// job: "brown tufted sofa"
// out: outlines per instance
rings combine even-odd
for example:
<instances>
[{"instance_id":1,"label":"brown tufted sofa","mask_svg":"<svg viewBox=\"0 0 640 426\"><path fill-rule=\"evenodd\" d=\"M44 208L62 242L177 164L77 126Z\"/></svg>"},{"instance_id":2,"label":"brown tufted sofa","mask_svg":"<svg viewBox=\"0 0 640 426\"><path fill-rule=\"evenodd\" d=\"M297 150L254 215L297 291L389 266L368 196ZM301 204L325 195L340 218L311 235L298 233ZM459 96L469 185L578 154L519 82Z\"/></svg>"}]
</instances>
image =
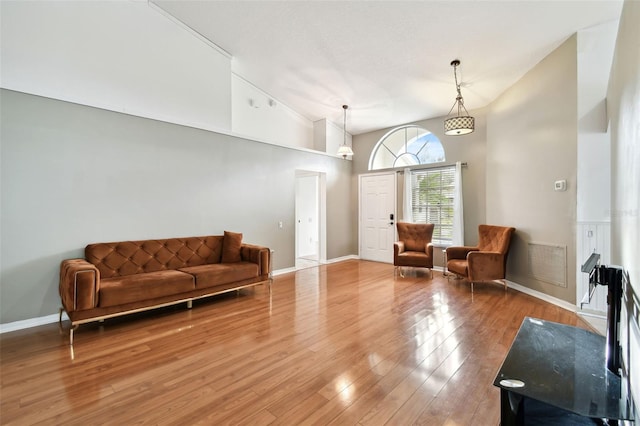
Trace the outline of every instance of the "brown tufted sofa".
<instances>
[{"instance_id":1,"label":"brown tufted sofa","mask_svg":"<svg viewBox=\"0 0 640 426\"><path fill-rule=\"evenodd\" d=\"M68 259L61 262L59 291L63 307L60 312L66 311L71 321L70 344L73 344L73 332L81 324L183 302L190 308L192 300L260 284L271 284L270 250L264 247L242 243L242 234L225 231L224 235L90 244L85 249L85 259Z\"/></svg>"}]
</instances>

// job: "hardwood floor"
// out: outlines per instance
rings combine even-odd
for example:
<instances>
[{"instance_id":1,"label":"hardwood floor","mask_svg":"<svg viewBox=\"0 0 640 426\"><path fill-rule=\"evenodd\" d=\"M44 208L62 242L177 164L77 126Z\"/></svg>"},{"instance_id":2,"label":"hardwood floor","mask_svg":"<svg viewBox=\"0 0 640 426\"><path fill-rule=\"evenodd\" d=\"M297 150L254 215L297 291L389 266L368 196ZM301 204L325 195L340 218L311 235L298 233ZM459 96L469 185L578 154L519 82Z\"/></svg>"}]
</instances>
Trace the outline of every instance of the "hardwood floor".
<instances>
[{"instance_id":1,"label":"hardwood floor","mask_svg":"<svg viewBox=\"0 0 640 426\"><path fill-rule=\"evenodd\" d=\"M447 280L440 272L409 270L404 278L394 276L392 265L352 260L274 277L272 296L264 286L196 303L191 311L183 305L80 327L70 348L67 334L59 334L56 324L0 335L1 387L0 422L4 425L54 425L133 424L212 425L226 424L337 425L497 425L499 421L499 391L491 384L525 315L585 327L576 314L496 284L477 284L473 295L466 281Z\"/></svg>"}]
</instances>

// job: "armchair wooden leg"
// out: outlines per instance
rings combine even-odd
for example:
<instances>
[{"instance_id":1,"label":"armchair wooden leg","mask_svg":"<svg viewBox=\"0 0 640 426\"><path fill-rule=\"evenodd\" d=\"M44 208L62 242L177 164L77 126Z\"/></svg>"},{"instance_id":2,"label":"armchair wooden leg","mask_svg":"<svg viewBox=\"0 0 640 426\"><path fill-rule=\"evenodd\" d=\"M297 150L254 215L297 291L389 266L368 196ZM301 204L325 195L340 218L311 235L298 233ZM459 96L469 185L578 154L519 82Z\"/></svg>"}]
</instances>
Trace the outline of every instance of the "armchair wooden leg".
<instances>
[{"instance_id":1,"label":"armchair wooden leg","mask_svg":"<svg viewBox=\"0 0 640 426\"><path fill-rule=\"evenodd\" d=\"M79 324L74 324L76 325L72 325L69 332L69 345L71 345L72 346L74 342L74 332L79 328Z\"/></svg>"}]
</instances>

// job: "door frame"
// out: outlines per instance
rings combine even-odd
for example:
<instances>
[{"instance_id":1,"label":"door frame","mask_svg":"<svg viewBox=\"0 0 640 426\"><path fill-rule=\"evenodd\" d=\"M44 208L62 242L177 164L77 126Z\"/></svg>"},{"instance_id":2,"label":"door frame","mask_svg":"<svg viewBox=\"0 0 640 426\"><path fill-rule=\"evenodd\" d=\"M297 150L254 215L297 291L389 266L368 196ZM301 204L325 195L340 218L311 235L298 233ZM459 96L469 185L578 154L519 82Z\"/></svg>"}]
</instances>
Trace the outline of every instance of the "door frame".
<instances>
[{"instance_id":1,"label":"door frame","mask_svg":"<svg viewBox=\"0 0 640 426\"><path fill-rule=\"evenodd\" d=\"M294 230L294 242L295 246L294 253L294 259L297 259L299 255L298 251L298 229L297 222L299 218L296 208L298 204L298 195L296 189L299 177L307 177L312 176L317 177L317 190L318 222L318 236L319 240L318 249L318 264L327 264L326 223L326 173L322 172L299 169L295 170L294 191L294 219L295 223Z\"/></svg>"},{"instance_id":2,"label":"door frame","mask_svg":"<svg viewBox=\"0 0 640 426\"><path fill-rule=\"evenodd\" d=\"M361 257L362 247L362 227L363 223L362 216L362 179L366 177L382 175L393 175L393 197L394 201L393 206L394 221L393 232L394 240L397 241L397 229L396 225L398 218L397 208L398 204L397 185L398 173L394 171L388 171L384 172L376 172L360 174L358 176L358 256Z\"/></svg>"}]
</instances>

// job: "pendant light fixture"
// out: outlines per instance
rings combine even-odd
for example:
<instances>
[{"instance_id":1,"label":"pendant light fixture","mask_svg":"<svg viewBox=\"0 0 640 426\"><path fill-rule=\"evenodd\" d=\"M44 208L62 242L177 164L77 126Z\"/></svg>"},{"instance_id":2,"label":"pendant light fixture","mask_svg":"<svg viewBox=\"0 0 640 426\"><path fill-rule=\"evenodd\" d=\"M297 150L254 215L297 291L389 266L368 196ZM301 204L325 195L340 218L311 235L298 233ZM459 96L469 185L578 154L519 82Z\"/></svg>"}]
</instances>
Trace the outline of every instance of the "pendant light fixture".
<instances>
[{"instance_id":1,"label":"pendant light fixture","mask_svg":"<svg viewBox=\"0 0 640 426\"><path fill-rule=\"evenodd\" d=\"M347 138L346 117L348 105L343 105L342 107L344 111L344 119L343 123L344 137L343 144L339 148L337 154L345 159L349 156L353 156L354 154L350 146L347 145Z\"/></svg>"},{"instance_id":2,"label":"pendant light fixture","mask_svg":"<svg viewBox=\"0 0 640 426\"><path fill-rule=\"evenodd\" d=\"M453 106L447 115L450 115L453 110L457 107L457 115L450 117L444 121L444 125L445 135L451 135L455 136L468 134L474 132L475 122L475 118L470 116L464 105L464 101L460 89L460 85L457 78L457 68L460 64L460 60L456 59L449 64L454 67L454 76L457 92L457 96Z\"/></svg>"}]
</instances>

